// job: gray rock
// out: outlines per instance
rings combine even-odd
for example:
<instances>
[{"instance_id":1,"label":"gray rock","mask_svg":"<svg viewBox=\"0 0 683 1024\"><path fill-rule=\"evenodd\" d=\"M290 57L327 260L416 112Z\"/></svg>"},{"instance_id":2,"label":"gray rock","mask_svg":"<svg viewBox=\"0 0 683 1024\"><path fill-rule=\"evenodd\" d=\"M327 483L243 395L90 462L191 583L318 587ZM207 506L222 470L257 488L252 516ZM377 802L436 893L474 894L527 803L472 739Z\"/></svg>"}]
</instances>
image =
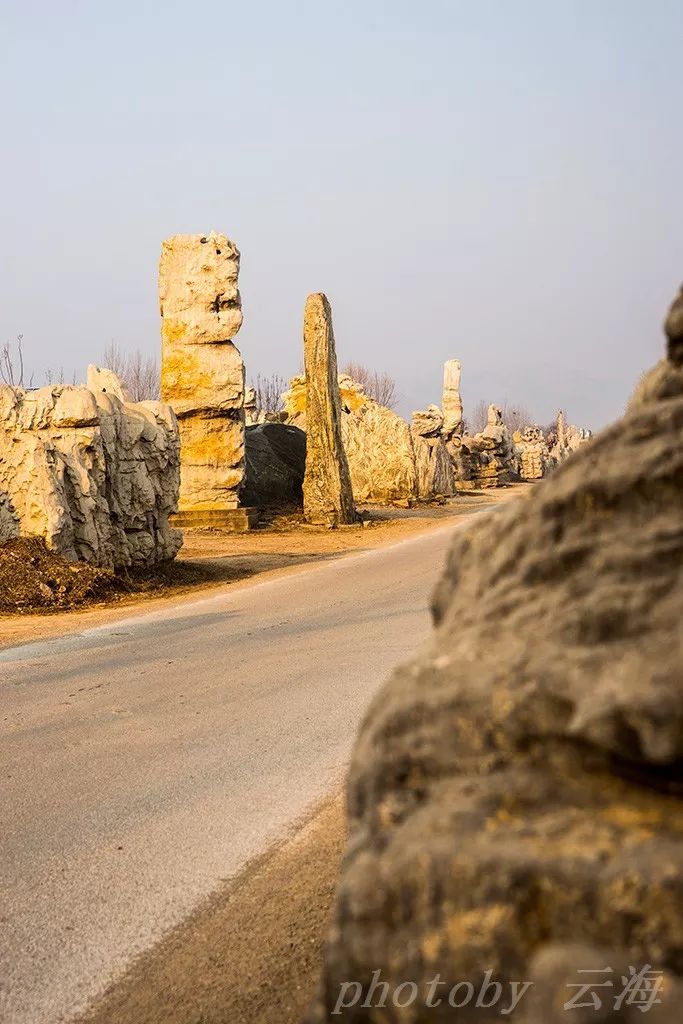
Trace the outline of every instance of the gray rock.
<instances>
[{"instance_id":1,"label":"gray rock","mask_svg":"<svg viewBox=\"0 0 683 1024\"><path fill-rule=\"evenodd\" d=\"M355 747L348 784L349 837L320 987L309 1021L499 1021L498 1009L413 1006L399 1012L390 998L406 980L424 987L438 972L445 983L479 982L488 968L505 984L529 979L545 949L569 944L605 951L615 971L623 962L667 972L676 986L683 974L683 416L680 365L665 359L622 420L584 445L524 499L507 505L457 535L433 603L436 630L430 645L394 674L371 705ZM377 969L389 984L388 1005L362 1007L362 1000L334 1015L340 985L355 979L366 989ZM517 1021L541 1021L531 1000L515 1013Z\"/></svg>"},{"instance_id":2,"label":"gray rock","mask_svg":"<svg viewBox=\"0 0 683 1024\"><path fill-rule=\"evenodd\" d=\"M274 507L301 506L306 454L306 433L295 426L276 422L265 422L260 424L247 426L245 442L246 458L246 474L241 497L242 503L247 506L264 507Z\"/></svg>"}]
</instances>

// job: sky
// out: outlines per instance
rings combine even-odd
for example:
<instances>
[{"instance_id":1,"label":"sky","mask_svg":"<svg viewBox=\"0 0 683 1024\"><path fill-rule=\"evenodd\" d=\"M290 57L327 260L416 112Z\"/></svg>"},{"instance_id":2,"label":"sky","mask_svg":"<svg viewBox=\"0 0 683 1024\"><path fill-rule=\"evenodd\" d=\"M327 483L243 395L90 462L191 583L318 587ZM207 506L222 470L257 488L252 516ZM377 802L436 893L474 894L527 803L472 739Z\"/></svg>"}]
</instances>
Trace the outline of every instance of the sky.
<instances>
[{"instance_id":1,"label":"sky","mask_svg":"<svg viewBox=\"0 0 683 1024\"><path fill-rule=\"evenodd\" d=\"M358 361L396 378L402 413L440 402L443 361L460 358L465 410L483 400L523 406L543 424L562 406L573 423L597 429L619 416L636 379L663 354L662 319L683 278L683 131L683 4L678 0L294 0L182 0L0 0L0 74L4 152L0 168L0 343L23 334L27 362L41 384L48 368L81 378L111 340L123 349L160 352L157 273L161 241L174 233L222 231L242 250L240 284L245 320L237 339L250 378L276 373L289 378L302 365L301 324L306 294L324 290L332 304L339 362Z\"/></svg>"}]
</instances>

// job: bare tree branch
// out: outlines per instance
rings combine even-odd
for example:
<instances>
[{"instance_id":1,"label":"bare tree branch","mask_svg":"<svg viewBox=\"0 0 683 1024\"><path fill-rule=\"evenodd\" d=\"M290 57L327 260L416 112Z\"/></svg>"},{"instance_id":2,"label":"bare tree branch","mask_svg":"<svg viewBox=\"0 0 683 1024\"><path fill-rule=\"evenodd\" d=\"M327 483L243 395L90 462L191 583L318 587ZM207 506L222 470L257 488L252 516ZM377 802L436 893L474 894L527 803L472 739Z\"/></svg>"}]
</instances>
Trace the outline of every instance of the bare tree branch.
<instances>
[{"instance_id":1,"label":"bare tree branch","mask_svg":"<svg viewBox=\"0 0 683 1024\"><path fill-rule=\"evenodd\" d=\"M511 403L505 401L501 409L502 413L502 418L511 434L518 430L522 430L527 426L533 425L535 421L529 411L525 406Z\"/></svg>"},{"instance_id":2,"label":"bare tree branch","mask_svg":"<svg viewBox=\"0 0 683 1024\"><path fill-rule=\"evenodd\" d=\"M464 428L465 432L473 436L482 431L486 426L488 414L488 404L485 400L480 399L466 418L466 420Z\"/></svg>"},{"instance_id":3,"label":"bare tree branch","mask_svg":"<svg viewBox=\"0 0 683 1024\"><path fill-rule=\"evenodd\" d=\"M105 346L104 355L104 365L118 376L135 402L150 400L158 400L160 396L160 378L158 361L154 356L144 355L139 348L129 353L125 353L113 339Z\"/></svg>"},{"instance_id":4,"label":"bare tree branch","mask_svg":"<svg viewBox=\"0 0 683 1024\"><path fill-rule=\"evenodd\" d=\"M391 409L395 407L398 401L398 397L395 382L389 374L372 370L360 363L350 362L342 369L342 373L350 377L363 388L364 393L381 405Z\"/></svg>"},{"instance_id":5,"label":"bare tree branch","mask_svg":"<svg viewBox=\"0 0 683 1024\"><path fill-rule=\"evenodd\" d=\"M14 352L10 343L6 343L3 347L0 353L0 377L5 384L14 389L25 387L24 378L24 361L22 344L23 340L23 335L19 334L16 340L16 352Z\"/></svg>"},{"instance_id":6,"label":"bare tree branch","mask_svg":"<svg viewBox=\"0 0 683 1024\"><path fill-rule=\"evenodd\" d=\"M286 389L288 383L280 376L274 373L267 377L257 373L255 380L251 379L251 385L254 389L256 394L256 414L270 414L279 412L283 409L282 394Z\"/></svg>"},{"instance_id":7,"label":"bare tree branch","mask_svg":"<svg viewBox=\"0 0 683 1024\"><path fill-rule=\"evenodd\" d=\"M510 433L521 430L535 422L529 410L525 406L510 403L506 400L501 407L502 418ZM483 431L487 423L489 403L482 399L480 399L467 417L465 432L474 435Z\"/></svg>"}]
</instances>

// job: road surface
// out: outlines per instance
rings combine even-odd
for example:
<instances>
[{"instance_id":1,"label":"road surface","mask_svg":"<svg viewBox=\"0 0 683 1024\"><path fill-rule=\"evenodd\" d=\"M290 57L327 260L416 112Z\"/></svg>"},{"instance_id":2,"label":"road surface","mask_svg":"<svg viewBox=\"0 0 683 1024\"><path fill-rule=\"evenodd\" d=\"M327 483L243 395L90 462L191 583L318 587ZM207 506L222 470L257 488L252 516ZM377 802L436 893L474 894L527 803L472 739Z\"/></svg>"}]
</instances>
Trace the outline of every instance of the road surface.
<instances>
[{"instance_id":1,"label":"road surface","mask_svg":"<svg viewBox=\"0 0 683 1024\"><path fill-rule=\"evenodd\" d=\"M124 969L134 955L148 947L251 858L262 852L340 782L360 719L370 697L395 663L411 653L428 632L427 602L455 524L397 544L344 557L287 576L132 617L69 636L0 651L0 859L0 1020L5 1024L49 1024L70 1019Z\"/></svg>"}]
</instances>

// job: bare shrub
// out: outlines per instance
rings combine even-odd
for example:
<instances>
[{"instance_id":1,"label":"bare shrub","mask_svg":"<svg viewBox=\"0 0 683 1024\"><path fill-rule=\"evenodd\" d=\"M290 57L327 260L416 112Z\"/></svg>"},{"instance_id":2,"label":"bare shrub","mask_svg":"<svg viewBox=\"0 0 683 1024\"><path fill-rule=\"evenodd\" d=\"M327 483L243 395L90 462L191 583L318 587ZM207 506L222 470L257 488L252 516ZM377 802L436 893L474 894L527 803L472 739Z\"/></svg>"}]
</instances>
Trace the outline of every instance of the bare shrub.
<instances>
[{"instance_id":1,"label":"bare shrub","mask_svg":"<svg viewBox=\"0 0 683 1024\"><path fill-rule=\"evenodd\" d=\"M510 433L521 430L535 422L527 408L522 405L514 404L505 401L501 407L502 417L503 422L507 427ZM482 432L487 424L489 403L482 399L474 407L466 420L466 432L472 435Z\"/></svg>"},{"instance_id":2,"label":"bare shrub","mask_svg":"<svg viewBox=\"0 0 683 1024\"><path fill-rule=\"evenodd\" d=\"M466 418L465 427L465 432L472 435L482 432L486 425L488 414L488 404L485 400L481 399L477 403Z\"/></svg>"},{"instance_id":3,"label":"bare shrub","mask_svg":"<svg viewBox=\"0 0 683 1024\"><path fill-rule=\"evenodd\" d=\"M63 365L58 369L49 367L44 372L45 384L49 386L54 385L63 385L67 384L65 371ZM68 383L73 386L77 386L77 378L76 373L74 370Z\"/></svg>"},{"instance_id":4,"label":"bare shrub","mask_svg":"<svg viewBox=\"0 0 683 1024\"><path fill-rule=\"evenodd\" d=\"M360 363L350 362L342 369L342 373L350 377L363 388L364 393L381 405L391 409L397 405L398 399L395 380L387 373L372 370Z\"/></svg>"},{"instance_id":5,"label":"bare shrub","mask_svg":"<svg viewBox=\"0 0 683 1024\"><path fill-rule=\"evenodd\" d=\"M256 393L256 414L271 414L279 412L283 409L282 395L287 387L287 382L279 374L272 374L268 376L257 374L256 378L250 382Z\"/></svg>"},{"instance_id":6,"label":"bare shrub","mask_svg":"<svg viewBox=\"0 0 683 1024\"><path fill-rule=\"evenodd\" d=\"M160 382L159 363L155 356L145 355L138 349L128 353L124 352L117 343L112 340L104 349L104 365L118 376L135 402L151 400L158 400L160 396Z\"/></svg>"},{"instance_id":7,"label":"bare shrub","mask_svg":"<svg viewBox=\"0 0 683 1024\"><path fill-rule=\"evenodd\" d=\"M11 343L6 343L0 352L0 379L11 388L33 387L33 378L25 384L25 370L23 350L23 335L18 335L14 349Z\"/></svg>"},{"instance_id":8,"label":"bare shrub","mask_svg":"<svg viewBox=\"0 0 683 1024\"><path fill-rule=\"evenodd\" d=\"M126 377L126 385L134 401L159 400L160 396L160 376L158 360L153 356L144 356L138 348L129 356Z\"/></svg>"},{"instance_id":9,"label":"bare shrub","mask_svg":"<svg viewBox=\"0 0 683 1024\"><path fill-rule=\"evenodd\" d=\"M518 430L522 430L527 426L532 425L534 422L532 415L526 407L522 405L514 404L505 401L501 408L503 421L506 425L511 434Z\"/></svg>"}]
</instances>

